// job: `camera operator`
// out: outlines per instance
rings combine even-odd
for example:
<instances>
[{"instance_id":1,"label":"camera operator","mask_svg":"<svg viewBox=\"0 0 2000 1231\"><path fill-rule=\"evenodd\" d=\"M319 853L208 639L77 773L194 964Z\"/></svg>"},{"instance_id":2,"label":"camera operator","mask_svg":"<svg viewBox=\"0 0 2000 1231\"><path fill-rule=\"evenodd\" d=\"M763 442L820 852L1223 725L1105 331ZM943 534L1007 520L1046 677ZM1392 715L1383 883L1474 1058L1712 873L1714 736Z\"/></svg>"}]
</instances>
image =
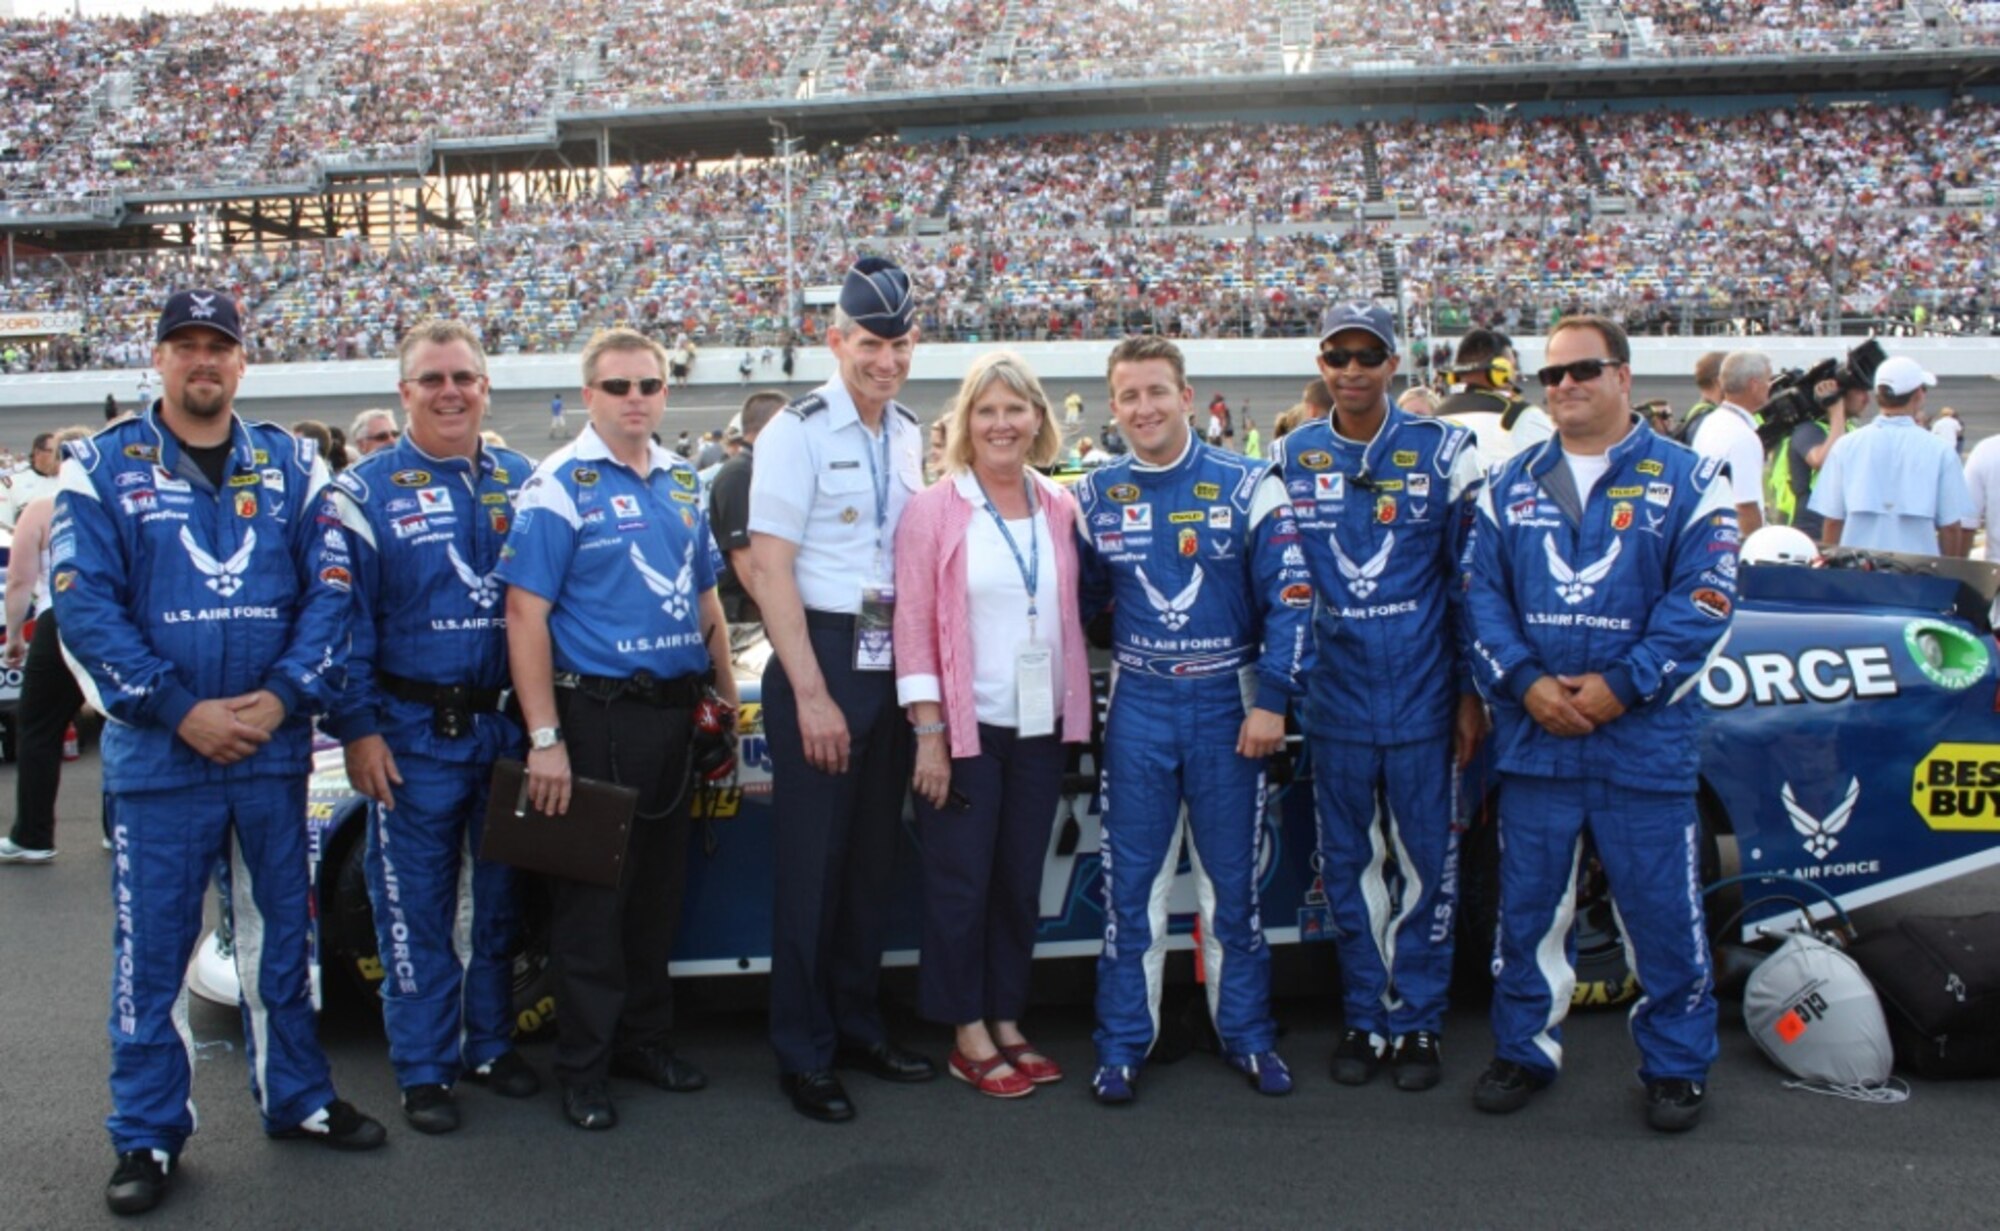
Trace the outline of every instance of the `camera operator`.
<instances>
[{"instance_id":1,"label":"camera operator","mask_svg":"<svg viewBox=\"0 0 2000 1231\"><path fill-rule=\"evenodd\" d=\"M1452 417L1476 429L1477 421L1463 416L1485 414L1496 415L1504 444L1494 457L1484 457L1489 450L1482 448L1482 458L1493 465L1552 437L1554 427L1545 411L1517 395L1514 386L1517 356L1510 339L1502 332L1474 327L1460 339L1450 371L1462 384L1461 390L1446 398L1436 411L1439 417Z\"/></svg>"},{"instance_id":2,"label":"camera operator","mask_svg":"<svg viewBox=\"0 0 2000 1231\"><path fill-rule=\"evenodd\" d=\"M1823 516L1825 540L1845 547L1930 555L1964 556L1971 536L1962 524L1974 517L1974 506L1953 449L1919 425L1928 390L1937 379L1911 358L1899 356L1883 360L1872 377L1882 414L1868 430L1849 434L1830 450L1810 500L1810 510Z\"/></svg>"},{"instance_id":3,"label":"camera operator","mask_svg":"<svg viewBox=\"0 0 2000 1231\"><path fill-rule=\"evenodd\" d=\"M1701 456L1719 459L1727 464L1742 537L1746 537L1762 526L1761 498L1764 452L1757 430L1758 422L1751 410L1767 402L1772 384L1772 364L1768 355L1755 351L1730 352L1719 369L1723 401L1696 424L1691 415L1689 443Z\"/></svg>"},{"instance_id":4,"label":"camera operator","mask_svg":"<svg viewBox=\"0 0 2000 1231\"><path fill-rule=\"evenodd\" d=\"M1817 542L1826 542L1823 517L1809 508L1807 503L1833 446L1845 436L1850 421L1858 424L1870 397L1867 388L1843 389L1829 380L1814 390L1823 403L1817 415L1793 428L1773 456L1768 483L1769 505L1774 523L1794 526Z\"/></svg>"}]
</instances>

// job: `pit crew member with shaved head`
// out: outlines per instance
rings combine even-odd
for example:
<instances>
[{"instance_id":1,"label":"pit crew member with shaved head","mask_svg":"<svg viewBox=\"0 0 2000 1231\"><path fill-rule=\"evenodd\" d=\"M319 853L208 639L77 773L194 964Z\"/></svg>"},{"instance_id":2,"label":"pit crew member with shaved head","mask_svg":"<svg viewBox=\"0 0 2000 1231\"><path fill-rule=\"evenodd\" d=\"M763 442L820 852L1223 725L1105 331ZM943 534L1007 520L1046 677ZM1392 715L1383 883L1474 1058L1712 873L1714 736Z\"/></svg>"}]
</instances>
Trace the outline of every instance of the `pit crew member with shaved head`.
<instances>
[{"instance_id":1,"label":"pit crew member with shaved head","mask_svg":"<svg viewBox=\"0 0 2000 1231\"><path fill-rule=\"evenodd\" d=\"M1311 592L1285 490L1270 466L1196 441L1187 421L1194 398L1180 350L1165 338L1133 337L1116 345L1106 366L1113 413L1133 453L1086 475L1078 485L1085 620L1113 602L1113 690L1104 743L1102 860L1106 899L1105 941L1098 968L1095 1097L1107 1106L1130 1102L1158 1032L1169 890L1178 865L1185 800L1202 916L1203 956L1210 1010L1227 1059L1263 1094L1288 1094L1293 1080L1275 1049L1275 1026L1268 1008L1270 959L1259 912L1256 877L1264 811L1263 759L1283 743L1285 712L1300 690L1309 652Z\"/></svg>"},{"instance_id":2,"label":"pit crew member with shaved head","mask_svg":"<svg viewBox=\"0 0 2000 1231\"><path fill-rule=\"evenodd\" d=\"M838 371L831 380L775 416L759 438L751 485L748 589L760 608L774 653L764 672L762 699L773 770L774 901L770 1033L783 1089L800 1115L827 1123L849 1121L856 1110L834 1068L853 1066L888 1081L919 1082L935 1078L933 1062L888 1040L877 998L894 843L912 760L912 731L897 700L892 644L896 534L908 500L922 488L923 429L913 412L894 400L906 381L919 336L910 277L884 258L867 257L847 271L827 341Z\"/></svg>"},{"instance_id":3,"label":"pit crew member with shaved head","mask_svg":"<svg viewBox=\"0 0 2000 1231\"><path fill-rule=\"evenodd\" d=\"M101 745L113 843L114 957L110 1016L112 1113L107 1123L119 1160L105 1194L114 1213L140 1213L158 1204L195 1121L185 971L201 927L204 890L219 859L234 920L246 1052L266 1134L359 1151L383 1144L384 1128L335 1096L309 996L310 897L304 818L311 737L309 714L332 701L349 635L349 555L325 492L329 473L314 451L277 427L238 419L232 401L245 369L241 320L228 295L206 288L173 294L159 318L153 361L163 383L158 405L73 446L62 470L51 545L52 589L63 647L90 703L109 717Z\"/></svg>"},{"instance_id":4,"label":"pit crew member with shaved head","mask_svg":"<svg viewBox=\"0 0 2000 1231\"><path fill-rule=\"evenodd\" d=\"M1560 1028L1575 984L1572 918L1583 831L1589 829L1614 896L1643 995L1631 1015L1649 1124L1662 1131L1689 1130L1699 1118L1717 1045L1716 1011L1698 870L1696 682L1730 628L1739 540L1734 490L1719 458L1705 458L1654 433L1631 412L1630 346L1621 327L1598 316L1574 316L1553 327L1540 372L1557 438L1496 468L1484 488L1468 553L1474 677L1492 705L1500 786L1500 912L1492 1022L1497 1054L1474 1091L1475 1106L1492 1113L1515 1112L1558 1075L1563 1058Z\"/></svg>"},{"instance_id":5,"label":"pit crew member with shaved head","mask_svg":"<svg viewBox=\"0 0 2000 1231\"><path fill-rule=\"evenodd\" d=\"M1335 405L1331 417L1306 423L1280 441L1276 454L1316 593L1314 670L1307 676L1305 727L1312 750L1322 869L1339 951L1345 1024L1331 1067L1342 1084L1364 1085L1389 1058L1399 1089L1429 1090L1440 1078L1440 1042L1450 977L1456 884L1455 770L1468 764L1484 734L1484 707L1462 668L1459 560L1481 476L1470 429L1389 407L1387 391L1399 364L1393 318L1382 307L1360 302L1335 309L1320 344L1318 364Z\"/></svg>"},{"instance_id":6,"label":"pit crew member with shaved head","mask_svg":"<svg viewBox=\"0 0 2000 1231\"><path fill-rule=\"evenodd\" d=\"M353 555L354 619L346 687L324 726L344 743L348 780L372 802L364 866L385 974L381 987L386 1033L407 1122L426 1134L452 1131L460 1121L451 1090L461 1076L508 1097L529 1097L540 1087L534 1071L511 1046L514 885L510 867L477 859L494 760L520 754L521 730L500 708L509 677L501 588L492 576L512 518L511 497L533 468L518 452L484 447L480 438L490 390L478 334L459 321L430 320L401 339L399 390L409 432L340 473L331 491Z\"/></svg>"},{"instance_id":7,"label":"pit crew member with shaved head","mask_svg":"<svg viewBox=\"0 0 2000 1231\"><path fill-rule=\"evenodd\" d=\"M698 1092L707 1078L668 1046L672 1009L669 963L685 877L693 782L694 711L712 687L732 711L737 701L707 522L693 467L653 442L666 402L666 355L660 344L628 328L597 333L584 349L582 399L589 421L574 442L545 459L521 492L497 577L508 586L506 614L512 676L529 736L528 790L537 809L558 815L568 810L573 776L622 784L638 792L621 882L614 888L555 878L550 944L560 1028L554 1063L568 1120L584 1130L609 1130L618 1122L606 1077L628 1075L670 1092Z\"/></svg>"}]
</instances>

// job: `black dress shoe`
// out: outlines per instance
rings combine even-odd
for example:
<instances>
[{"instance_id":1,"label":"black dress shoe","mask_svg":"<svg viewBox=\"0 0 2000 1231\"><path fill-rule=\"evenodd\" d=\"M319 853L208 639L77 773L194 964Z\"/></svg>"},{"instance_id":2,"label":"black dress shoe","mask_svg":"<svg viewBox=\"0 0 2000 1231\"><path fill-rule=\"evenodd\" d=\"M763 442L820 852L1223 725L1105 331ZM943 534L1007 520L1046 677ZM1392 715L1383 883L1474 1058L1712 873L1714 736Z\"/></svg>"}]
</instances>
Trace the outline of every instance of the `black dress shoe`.
<instances>
[{"instance_id":1,"label":"black dress shoe","mask_svg":"<svg viewBox=\"0 0 2000 1231\"><path fill-rule=\"evenodd\" d=\"M441 1084L422 1084L406 1088L402 1093L402 1103L405 1119L415 1130L432 1135L444 1134L455 1130L460 1126L459 1114L449 1089Z\"/></svg>"},{"instance_id":2,"label":"black dress shoe","mask_svg":"<svg viewBox=\"0 0 2000 1231\"><path fill-rule=\"evenodd\" d=\"M504 1097L518 1099L531 1097L540 1091L540 1080L533 1069L518 1051L510 1049L487 1063L464 1073L464 1080L483 1086Z\"/></svg>"},{"instance_id":3,"label":"black dress shoe","mask_svg":"<svg viewBox=\"0 0 2000 1231\"><path fill-rule=\"evenodd\" d=\"M887 1081L913 1083L933 1080L938 1072L932 1061L920 1054L884 1040L871 1046L847 1045L837 1049L835 1067L859 1069Z\"/></svg>"},{"instance_id":4,"label":"black dress shoe","mask_svg":"<svg viewBox=\"0 0 2000 1231\"><path fill-rule=\"evenodd\" d=\"M781 1085L789 1097L795 1110L810 1118L831 1123L845 1122L854 1119L855 1110L837 1076L827 1071L781 1074Z\"/></svg>"},{"instance_id":5,"label":"black dress shoe","mask_svg":"<svg viewBox=\"0 0 2000 1231\"><path fill-rule=\"evenodd\" d=\"M616 1126L617 1116L604 1081L564 1085L562 1093L564 1114L577 1127L593 1131L609 1130Z\"/></svg>"},{"instance_id":6,"label":"black dress shoe","mask_svg":"<svg viewBox=\"0 0 2000 1231\"><path fill-rule=\"evenodd\" d=\"M338 1151L355 1152L371 1150L382 1146L387 1140L386 1130L382 1124L345 1101L337 1099L299 1125L268 1134L274 1139L314 1141Z\"/></svg>"},{"instance_id":7,"label":"black dress shoe","mask_svg":"<svg viewBox=\"0 0 2000 1231\"><path fill-rule=\"evenodd\" d=\"M708 1081L704 1073L691 1063L677 1056L671 1048L653 1045L614 1054L610 1067L614 1074L632 1077L649 1082L663 1090L676 1093L696 1092L706 1088Z\"/></svg>"}]
</instances>

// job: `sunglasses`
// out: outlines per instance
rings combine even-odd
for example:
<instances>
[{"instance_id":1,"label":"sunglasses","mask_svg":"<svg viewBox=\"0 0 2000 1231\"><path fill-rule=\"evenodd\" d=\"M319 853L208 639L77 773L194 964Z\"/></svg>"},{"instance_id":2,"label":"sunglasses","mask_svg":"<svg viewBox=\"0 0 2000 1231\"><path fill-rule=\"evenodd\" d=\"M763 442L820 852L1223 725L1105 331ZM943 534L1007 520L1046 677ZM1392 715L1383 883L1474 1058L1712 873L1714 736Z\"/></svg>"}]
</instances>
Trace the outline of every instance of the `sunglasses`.
<instances>
[{"instance_id":1,"label":"sunglasses","mask_svg":"<svg viewBox=\"0 0 2000 1231\"><path fill-rule=\"evenodd\" d=\"M1345 369L1351 361L1358 362L1362 367L1370 369L1378 368L1388 362L1392 354L1385 348L1352 349L1333 347L1320 350L1320 361L1333 370Z\"/></svg>"},{"instance_id":2,"label":"sunglasses","mask_svg":"<svg viewBox=\"0 0 2000 1231\"><path fill-rule=\"evenodd\" d=\"M360 438L364 443L381 443L394 442L400 438L400 431L393 429L371 433Z\"/></svg>"},{"instance_id":3,"label":"sunglasses","mask_svg":"<svg viewBox=\"0 0 2000 1231\"><path fill-rule=\"evenodd\" d=\"M1623 360L1591 358L1579 360L1566 364L1549 366L1539 369L1536 374L1537 381L1543 388L1556 388L1566 376L1579 384L1587 383L1600 377L1607 368L1627 366Z\"/></svg>"},{"instance_id":4,"label":"sunglasses","mask_svg":"<svg viewBox=\"0 0 2000 1231\"><path fill-rule=\"evenodd\" d=\"M642 396L650 397L660 392L665 386L665 381L657 376L635 380L624 378L605 378L595 382L595 387L612 397L622 397L628 395L635 385Z\"/></svg>"},{"instance_id":5,"label":"sunglasses","mask_svg":"<svg viewBox=\"0 0 2000 1231\"><path fill-rule=\"evenodd\" d=\"M462 390L476 389L486 378L482 373L468 371L459 371L448 374L437 372L426 372L407 380L411 383L428 392L440 392L448 383Z\"/></svg>"}]
</instances>

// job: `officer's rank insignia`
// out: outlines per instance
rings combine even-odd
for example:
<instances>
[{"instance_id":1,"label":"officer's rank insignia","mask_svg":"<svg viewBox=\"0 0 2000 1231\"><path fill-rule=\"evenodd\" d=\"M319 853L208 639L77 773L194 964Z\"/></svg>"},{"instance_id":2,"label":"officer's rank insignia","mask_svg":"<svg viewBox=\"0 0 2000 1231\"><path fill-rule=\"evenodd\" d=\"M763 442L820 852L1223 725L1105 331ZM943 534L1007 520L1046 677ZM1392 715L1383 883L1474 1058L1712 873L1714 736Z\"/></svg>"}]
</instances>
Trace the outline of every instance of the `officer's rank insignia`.
<instances>
[{"instance_id":1,"label":"officer's rank insignia","mask_svg":"<svg viewBox=\"0 0 2000 1231\"><path fill-rule=\"evenodd\" d=\"M844 509L840 515L843 523L848 524L853 524L858 520L859 514L858 510L851 506Z\"/></svg>"}]
</instances>

